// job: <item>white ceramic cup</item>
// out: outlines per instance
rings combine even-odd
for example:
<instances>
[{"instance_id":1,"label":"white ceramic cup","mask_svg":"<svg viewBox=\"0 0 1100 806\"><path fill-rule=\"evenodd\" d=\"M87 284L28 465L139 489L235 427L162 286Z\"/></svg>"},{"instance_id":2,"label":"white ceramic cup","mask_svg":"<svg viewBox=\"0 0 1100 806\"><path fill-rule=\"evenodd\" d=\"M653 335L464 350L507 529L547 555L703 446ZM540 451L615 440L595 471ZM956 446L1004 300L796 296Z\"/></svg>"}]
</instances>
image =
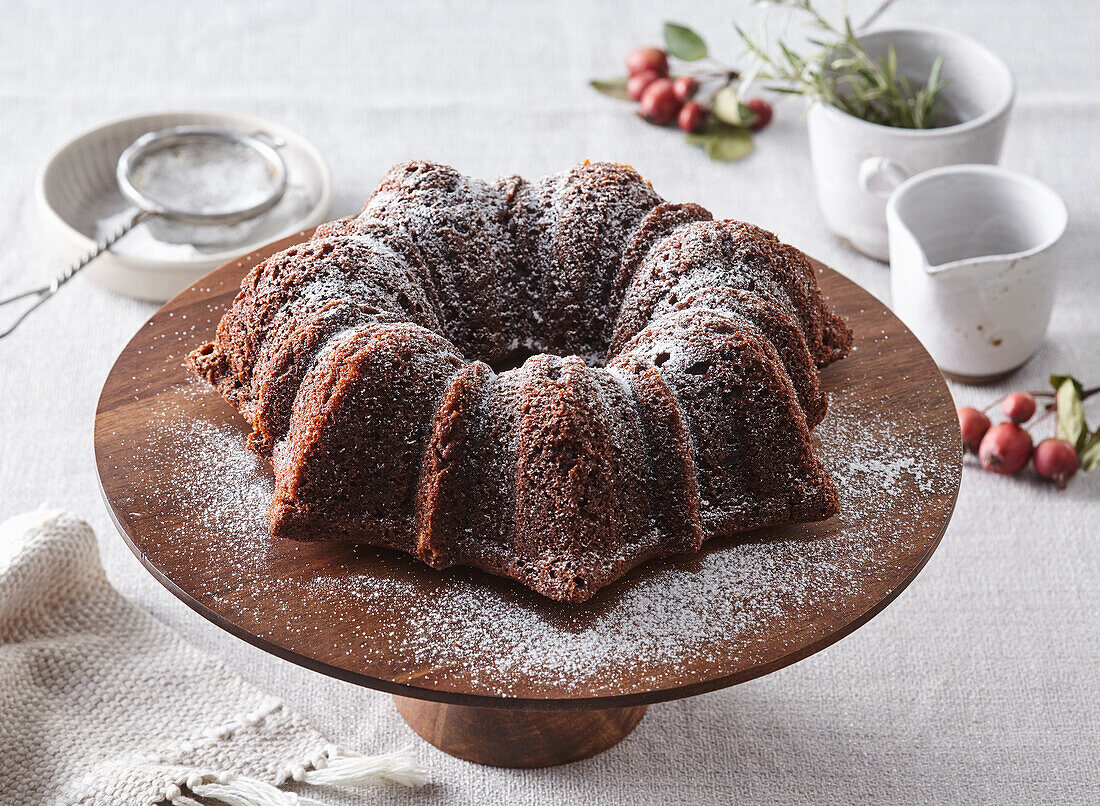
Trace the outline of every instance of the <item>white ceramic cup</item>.
<instances>
[{"instance_id":1,"label":"white ceramic cup","mask_svg":"<svg viewBox=\"0 0 1100 806\"><path fill-rule=\"evenodd\" d=\"M878 30L860 36L865 49L875 58L885 58L892 43L898 56L899 72L917 86L923 85L938 54L944 57L942 76L948 83L940 92L942 108L957 124L925 130L904 129L869 123L823 103L812 104L808 116L809 140L819 205L831 229L861 252L884 262L888 257L885 200L906 177L940 166L959 163L998 163L1004 134L1014 96L1014 81L1006 63L982 45L954 32L923 28Z\"/></svg>"},{"instance_id":2,"label":"white ceramic cup","mask_svg":"<svg viewBox=\"0 0 1100 806\"><path fill-rule=\"evenodd\" d=\"M893 310L915 334L944 373L959 380L979 382L996 378L1024 364L1040 347L1049 322L1058 275L1059 245L1069 220L1065 203L1055 191L1034 178L997 166L972 164L945 167L919 174L900 185L887 203Z\"/></svg>"}]
</instances>

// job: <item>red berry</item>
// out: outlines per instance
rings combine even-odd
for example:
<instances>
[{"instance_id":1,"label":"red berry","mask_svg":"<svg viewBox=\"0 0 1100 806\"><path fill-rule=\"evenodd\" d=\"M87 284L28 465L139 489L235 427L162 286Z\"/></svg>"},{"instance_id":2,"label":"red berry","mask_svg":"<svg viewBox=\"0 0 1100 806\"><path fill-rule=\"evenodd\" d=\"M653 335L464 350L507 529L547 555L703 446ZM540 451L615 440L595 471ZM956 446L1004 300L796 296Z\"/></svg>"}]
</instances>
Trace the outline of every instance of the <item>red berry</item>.
<instances>
[{"instance_id":1,"label":"red berry","mask_svg":"<svg viewBox=\"0 0 1100 806\"><path fill-rule=\"evenodd\" d=\"M641 114L650 122L659 125L664 125L672 121L679 112L681 105L672 88L672 83L666 78L659 78L651 83L645 90L641 96L640 107Z\"/></svg>"},{"instance_id":2,"label":"red berry","mask_svg":"<svg viewBox=\"0 0 1100 806\"><path fill-rule=\"evenodd\" d=\"M678 99L682 102L686 102L694 95L698 88L698 83L696 79L691 76L685 75L676 78L673 82L673 89Z\"/></svg>"},{"instance_id":3,"label":"red berry","mask_svg":"<svg viewBox=\"0 0 1100 806\"><path fill-rule=\"evenodd\" d=\"M991 423L989 419L983 412L971 407L959 407L957 411L965 450L976 455L982 439L990 427Z\"/></svg>"},{"instance_id":4,"label":"red berry","mask_svg":"<svg viewBox=\"0 0 1100 806\"><path fill-rule=\"evenodd\" d=\"M1070 442L1060 439L1045 439L1038 444L1035 449L1033 459L1035 469L1039 476L1055 482L1058 489L1064 489L1069 479L1073 477L1078 470L1079 462L1076 450Z\"/></svg>"},{"instance_id":5,"label":"red berry","mask_svg":"<svg viewBox=\"0 0 1100 806\"><path fill-rule=\"evenodd\" d=\"M1032 440L1029 433L1013 422L1004 422L990 428L982 439L979 448L979 457L984 468L999 474L1012 475L1025 468L1032 451Z\"/></svg>"},{"instance_id":6,"label":"red berry","mask_svg":"<svg viewBox=\"0 0 1100 806\"><path fill-rule=\"evenodd\" d=\"M661 77L655 70L645 70L631 76L627 84L627 92L632 101L639 101L645 89L654 81Z\"/></svg>"},{"instance_id":7,"label":"red berry","mask_svg":"<svg viewBox=\"0 0 1100 806\"><path fill-rule=\"evenodd\" d=\"M753 98L746 101L747 108L754 113L755 117L749 127L751 131L759 131L766 127L770 122L773 116L773 110L770 104L762 98Z\"/></svg>"},{"instance_id":8,"label":"red berry","mask_svg":"<svg viewBox=\"0 0 1100 806\"><path fill-rule=\"evenodd\" d=\"M1005 416L1017 423L1027 422L1036 412L1036 400L1032 395L1026 392L1018 392L1006 396L1002 403L1002 410Z\"/></svg>"},{"instance_id":9,"label":"red berry","mask_svg":"<svg viewBox=\"0 0 1100 806\"><path fill-rule=\"evenodd\" d=\"M629 74L632 76L646 70L653 70L663 77L669 76L669 68L666 54L660 49L653 47L640 47L630 52L626 60L626 64Z\"/></svg>"},{"instance_id":10,"label":"red berry","mask_svg":"<svg viewBox=\"0 0 1100 806\"><path fill-rule=\"evenodd\" d=\"M701 130L706 120L707 111L705 107L698 103L689 101L681 109L678 116L678 125L680 129L688 133L697 132Z\"/></svg>"}]
</instances>

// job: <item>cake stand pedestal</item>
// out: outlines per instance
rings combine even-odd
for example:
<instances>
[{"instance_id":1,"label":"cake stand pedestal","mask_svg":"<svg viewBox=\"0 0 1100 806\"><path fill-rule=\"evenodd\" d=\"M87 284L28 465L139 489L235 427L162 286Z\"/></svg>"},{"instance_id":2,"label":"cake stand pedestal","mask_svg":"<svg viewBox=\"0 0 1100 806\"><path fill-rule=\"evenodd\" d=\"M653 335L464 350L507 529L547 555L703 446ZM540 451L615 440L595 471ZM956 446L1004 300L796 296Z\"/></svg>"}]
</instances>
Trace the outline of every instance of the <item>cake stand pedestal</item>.
<instances>
[{"instance_id":1,"label":"cake stand pedestal","mask_svg":"<svg viewBox=\"0 0 1100 806\"><path fill-rule=\"evenodd\" d=\"M821 380L831 399L830 414L815 431L815 447L839 485L842 513L823 523L785 526L708 542L699 553L647 563L580 606L554 602L508 580L461 568L439 572L396 552L344 544L274 541L266 534L264 512L272 490L271 467L243 449L247 428L237 413L183 367L186 353L209 340L250 266L309 235L302 233L219 268L165 304L125 347L105 382L96 415L95 450L101 488L119 532L148 570L182 601L224 629L268 652L321 673L394 694L397 709L415 732L447 753L482 764L515 767L547 766L582 759L612 747L637 726L649 704L712 691L770 673L829 646L875 616L917 576L939 543L954 508L961 472L961 447L953 401L938 370L915 338L878 300L842 276L816 263L821 289L857 334L853 355L825 370Z\"/></svg>"},{"instance_id":2,"label":"cake stand pedestal","mask_svg":"<svg viewBox=\"0 0 1100 806\"><path fill-rule=\"evenodd\" d=\"M544 767L580 760L607 750L628 736L643 718L647 705L595 710L522 710L451 705L394 695L396 708L402 717L417 734L438 748L456 757L486 765L504 767Z\"/></svg>"}]
</instances>

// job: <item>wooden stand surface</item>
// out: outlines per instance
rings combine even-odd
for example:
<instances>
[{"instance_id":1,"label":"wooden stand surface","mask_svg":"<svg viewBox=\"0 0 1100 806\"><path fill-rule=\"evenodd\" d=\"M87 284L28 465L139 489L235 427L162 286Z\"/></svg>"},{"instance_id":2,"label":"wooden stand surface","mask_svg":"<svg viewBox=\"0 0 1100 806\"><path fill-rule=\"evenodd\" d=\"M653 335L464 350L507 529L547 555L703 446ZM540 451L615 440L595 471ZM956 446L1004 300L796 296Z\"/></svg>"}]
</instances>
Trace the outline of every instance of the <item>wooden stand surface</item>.
<instances>
[{"instance_id":1,"label":"wooden stand surface","mask_svg":"<svg viewBox=\"0 0 1100 806\"><path fill-rule=\"evenodd\" d=\"M912 580L931 556L951 517L961 474L961 448L953 402L938 370L912 334L876 298L838 274L816 263L822 289L857 334L853 356L825 370L822 383L833 399L830 417L852 416L918 445L893 481L903 493L873 501L875 513L849 512L821 524L780 527L709 544L698 554L648 563L581 606L553 602L509 581L464 568L438 572L395 552L334 544L302 544L271 540L264 531L262 486L270 483L271 469L256 459L220 465L222 454L238 450L248 432L244 422L214 392L188 375L182 361L188 352L210 338L250 265L308 236L305 232L221 267L164 305L122 351L104 386L96 416L95 450L102 491L122 536L153 575L192 608L245 641L316 671L394 694L399 712L419 735L448 753L480 763L504 766L542 766L581 759L611 747L636 727L648 704L703 693L766 674L823 649L872 618ZM442 610L456 589L571 638L633 616L622 604L649 585L695 583L745 543L803 545L832 540L854 546L830 568L856 581L847 586L806 583L800 595L776 595L773 618L671 661L659 653L631 658L612 674L570 676L492 656L499 649L454 634L463 612ZM819 452L839 481L857 483L867 471L834 444ZM715 602L715 612L733 619L747 602ZM422 609L440 602L440 618L414 618L409 602ZM239 487L241 500L232 509L211 500ZM207 428L216 445L194 441L190 426Z\"/></svg>"},{"instance_id":2,"label":"wooden stand surface","mask_svg":"<svg viewBox=\"0 0 1100 806\"><path fill-rule=\"evenodd\" d=\"M545 711L476 707L452 705L393 695L397 710L414 731L428 742L450 754L463 759L492 766L521 768L544 767L580 760L607 750L628 736L641 720L648 705L599 710Z\"/></svg>"}]
</instances>

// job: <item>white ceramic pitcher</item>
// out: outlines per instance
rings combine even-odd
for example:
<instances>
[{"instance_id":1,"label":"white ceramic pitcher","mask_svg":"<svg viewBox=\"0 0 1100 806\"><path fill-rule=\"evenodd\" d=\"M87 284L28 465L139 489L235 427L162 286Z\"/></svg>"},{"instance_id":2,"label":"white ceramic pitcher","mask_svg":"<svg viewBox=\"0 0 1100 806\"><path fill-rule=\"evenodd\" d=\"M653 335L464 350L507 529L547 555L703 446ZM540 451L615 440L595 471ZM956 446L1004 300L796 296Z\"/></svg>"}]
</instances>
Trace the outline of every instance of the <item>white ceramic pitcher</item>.
<instances>
[{"instance_id":1,"label":"white ceramic pitcher","mask_svg":"<svg viewBox=\"0 0 1100 806\"><path fill-rule=\"evenodd\" d=\"M950 166L922 173L904 182L887 201L893 309L921 341L944 373L956 379L977 382L994 378L1021 366L1038 350L1049 322L1058 273L1058 245L1069 221L1066 205L1057 193L1038 180L998 166L971 164Z\"/></svg>"}]
</instances>

